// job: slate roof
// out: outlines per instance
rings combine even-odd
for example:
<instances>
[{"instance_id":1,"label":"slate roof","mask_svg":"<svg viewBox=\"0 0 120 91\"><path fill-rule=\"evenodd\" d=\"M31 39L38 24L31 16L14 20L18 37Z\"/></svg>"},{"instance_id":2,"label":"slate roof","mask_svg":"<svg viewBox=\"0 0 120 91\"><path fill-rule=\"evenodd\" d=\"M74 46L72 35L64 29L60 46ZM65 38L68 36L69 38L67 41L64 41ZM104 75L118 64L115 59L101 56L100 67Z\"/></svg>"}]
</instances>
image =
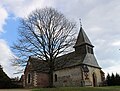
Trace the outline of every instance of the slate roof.
<instances>
[{"instance_id":1,"label":"slate roof","mask_svg":"<svg viewBox=\"0 0 120 91\"><path fill-rule=\"evenodd\" d=\"M81 64L82 60L80 59L82 59L81 56L79 56L77 57L75 52L72 52L61 56L56 59L55 64L55 70L57 70L63 68L74 66L80 64Z\"/></svg>"},{"instance_id":2,"label":"slate roof","mask_svg":"<svg viewBox=\"0 0 120 91\"><path fill-rule=\"evenodd\" d=\"M55 62L55 70L63 69L64 68L71 67L84 64L85 65L87 65L99 68L101 67L99 66L95 57L93 54L89 54L89 52L87 55L83 56L76 55L76 53L75 52L71 52L71 53L66 54L57 58ZM31 71L44 72L48 72L49 71L49 67L47 63L43 61L36 58L31 58L30 63L32 66L32 67Z\"/></svg>"},{"instance_id":3,"label":"slate roof","mask_svg":"<svg viewBox=\"0 0 120 91\"><path fill-rule=\"evenodd\" d=\"M69 53L65 55L61 56L57 58L55 64L56 62L55 66L56 70L68 67L70 67L78 65L82 65L82 64L91 66L99 68L101 67L99 66L95 57L93 54L88 53L85 55L78 55L74 52L71 53Z\"/></svg>"},{"instance_id":4,"label":"slate roof","mask_svg":"<svg viewBox=\"0 0 120 91\"><path fill-rule=\"evenodd\" d=\"M97 61L94 55L89 53L87 53L82 63L85 64L95 67L96 67L100 68L100 66L99 66Z\"/></svg>"},{"instance_id":5,"label":"slate roof","mask_svg":"<svg viewBox=\"0 0 120 91\"><path fill-rule=\"evenodd\" d=\"M74 47L76 47L84 44L88 44L92 46L93 46L89 39L84 31L82 27L81 26L80 31L78 35L77 40Z\"/></svg>"},{"instance_id":6,"label":"slate roof","mask_svg":"<svg viewBox=\"0 0 120 91\"><path fill-rule=\"evenodd\" d=\"M29 70L31 71L44 72L48 72L49 70L48 64L44 61L34 57L29 57L27 64L27 66L31 65L30 66Z\"/></svg>"}]
</instances>

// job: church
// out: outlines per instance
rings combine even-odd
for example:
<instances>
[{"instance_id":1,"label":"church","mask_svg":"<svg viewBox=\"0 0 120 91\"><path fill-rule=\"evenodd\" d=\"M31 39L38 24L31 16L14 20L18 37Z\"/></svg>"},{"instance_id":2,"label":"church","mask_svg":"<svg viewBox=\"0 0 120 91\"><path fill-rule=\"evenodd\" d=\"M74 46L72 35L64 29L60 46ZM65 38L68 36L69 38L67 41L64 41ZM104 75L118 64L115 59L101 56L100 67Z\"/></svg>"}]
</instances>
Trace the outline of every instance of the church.
<instances>
[{"instance_id":1,"label":"church","mask_svg":"<svg viewBox=\"0 0 120 91\"><path fill-rule=\"evenodd\" d=\"M104 80L104 72L100 69L102 69L99 65L94 55L93 46L81 25L80 29L76 42L73 48L74 48L74 51L70 53L63 55L57 58L55 64L60 64L56 66L53 75L53 83L55 87L69 86L73 87L74 86L82 87L85 86L89 86L93 87L96 86L100 86ZM46 63L45 62L34 57L29 57L24 73L24 74L22 77L23 81L23 85L25 88L42 87L47 87L49 84L48 71L49 69ZM66 62L65 64L63 63Z\"/></svg>"}]
</instances>

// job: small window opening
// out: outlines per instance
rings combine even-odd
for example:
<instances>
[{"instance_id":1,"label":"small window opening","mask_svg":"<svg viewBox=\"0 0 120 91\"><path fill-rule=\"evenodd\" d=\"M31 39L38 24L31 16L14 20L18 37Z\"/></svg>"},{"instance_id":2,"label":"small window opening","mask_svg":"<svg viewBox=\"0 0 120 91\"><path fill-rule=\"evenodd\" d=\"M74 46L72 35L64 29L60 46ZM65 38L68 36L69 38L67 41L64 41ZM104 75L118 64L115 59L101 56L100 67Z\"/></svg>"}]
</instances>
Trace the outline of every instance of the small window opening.
<instances>
[{"instance_id":1,"label":"small window opening","mask_svg":"<svg viewBox=\"0 0 120 91\"><path fill-rule=\"evenodd\" d=\"M57 82L57 74L55 74L55 82Z\"/></svg>"},{"instance_id":2,"label":"small window opening","mask_svg":"<svg viewBox=\"0 0 120 91\"><path fill-rule=\"evenodd\" d=\"M28 74L28 83L30 83L30 78L31 78L30 74Z\"/></svg>"}]
</instances>

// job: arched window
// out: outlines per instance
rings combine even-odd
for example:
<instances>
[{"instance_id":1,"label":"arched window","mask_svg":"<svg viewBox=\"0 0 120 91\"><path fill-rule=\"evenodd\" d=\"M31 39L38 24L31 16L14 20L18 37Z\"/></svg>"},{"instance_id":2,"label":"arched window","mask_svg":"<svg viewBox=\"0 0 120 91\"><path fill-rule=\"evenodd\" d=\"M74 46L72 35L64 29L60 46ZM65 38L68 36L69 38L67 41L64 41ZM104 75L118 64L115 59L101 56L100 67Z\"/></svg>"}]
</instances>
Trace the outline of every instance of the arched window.
<instances>
[{"instance_id":1,"label":"arched window","mask_svg":"<svg viewBox=\"0 0 120 91\"><path fill-rule=\"evenodd\" d=\"M30 83L30 80L31 76L32 75L28 74L28 83Z\"/></svg>"},{"instance_id":2,"label":"arched window","mask_svg":"<svg viewBox=\"0 0 120 91\"><path fill-rule=\"evenodd\" d=\"M57 82L57 74L55 74L55 82Z\"/></svg>"}]
</instances>

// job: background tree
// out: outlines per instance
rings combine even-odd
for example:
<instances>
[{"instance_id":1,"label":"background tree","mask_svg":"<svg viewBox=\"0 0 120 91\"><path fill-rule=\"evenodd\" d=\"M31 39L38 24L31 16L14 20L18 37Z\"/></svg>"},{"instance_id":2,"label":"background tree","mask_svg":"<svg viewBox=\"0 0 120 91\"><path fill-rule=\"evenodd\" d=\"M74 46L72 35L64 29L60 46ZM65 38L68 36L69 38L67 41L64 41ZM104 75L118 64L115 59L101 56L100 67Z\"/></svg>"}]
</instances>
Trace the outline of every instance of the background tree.
<instances>
[{"instance_id":1,"label":"background tree","mask_svg":"<svg viewBox=\"0 0 120 91\"><path fill-rule=\"evenodd\" d=\"M3 88L10 88L11 86L11 80L10 79L3 70L2 66L0 64L0 89Z\"/></svg>"},{"instance_id":2,"label":"background tree","mask_svg":"<svg viewBox=\"0 0 120 91\"><path fill-rule=\"evenodd\" d=\"M106 78L107 85L110 86L116 86L120 85L120 76L117 72L115 76L113 73L110 75L108 74Z\"/></svg>"},{"instance_id":3,"label":"background tree","mask_svg":"<svg viewBox=\"0 0 120 91\"><path fill-rule=\"evenodd\" d=\"M111 86L111 78L109 74L108 74L106 78L107 85L110 86Z\"/></svg>"},{"instance_id":4,"label":"background tree","mask_svg":"<svg viewBox=\"0 0 120 91\"><path fill-rule=\"evenodd\" d=\"M115 77L113 73L112 72L111 79L111 83L113 87L115 84Z\"/></svg>"},{"instance_id":5,"label":"background tree","mask_svg":"<svg viewBox=\"0 0 120 91\"><path fill-rule=\"evenodd\" d=\"M49 84L51 88L53 85L53 73L55 65L54 64L56 58L60 55L68 49L66 48L68 48L73 45L75 41L74 34L74 32L73 34L76 24L72 22L67 19L64 15L52 8L45 8L43 9L39 9L34 11L26 18L21 20L21 25L19 28L19 34L20 38L18 39L17 43L14 44L13 48L15 52L19 58L17 61L18 64L25 65L26 62L26 57L28 60L28 56L34 56L39 58L42 60L43 60L48 63L49 67ZM24 58L25 60L23 60Z\"/></svg>"},{"instance_id":6,"label":"background tree","mask_svg":"<svg viewBox=\"0 0 120 91\"><path fill-rule=\"evenodd\" d=\"M116 72L115 78L115 82L116 84L114 85L120 85L120 75L117 73Z\"/></svg>"}]
</instances>

